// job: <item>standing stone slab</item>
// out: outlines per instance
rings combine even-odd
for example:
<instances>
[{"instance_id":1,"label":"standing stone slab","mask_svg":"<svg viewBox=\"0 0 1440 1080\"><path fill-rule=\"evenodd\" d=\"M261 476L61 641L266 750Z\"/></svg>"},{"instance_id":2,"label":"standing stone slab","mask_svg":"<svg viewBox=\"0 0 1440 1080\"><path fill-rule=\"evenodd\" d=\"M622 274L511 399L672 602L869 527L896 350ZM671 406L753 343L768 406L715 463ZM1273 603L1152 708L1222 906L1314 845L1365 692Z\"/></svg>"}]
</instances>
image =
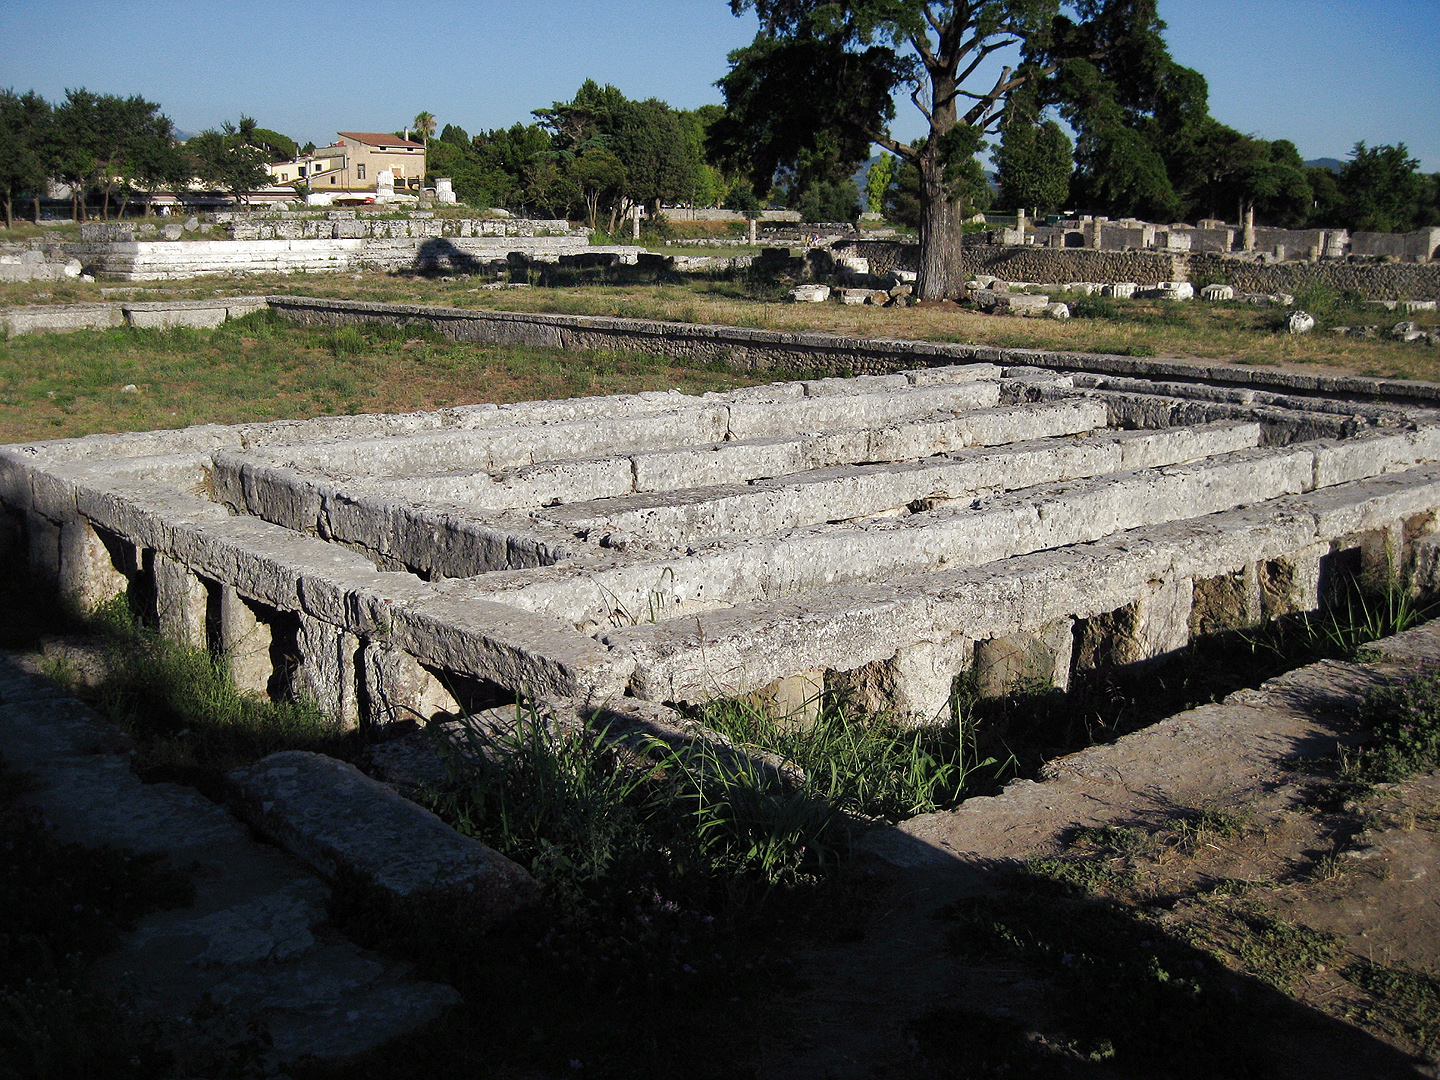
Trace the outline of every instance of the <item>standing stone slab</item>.
<instances>
[{"instance_id":1,"label":"standing stone slab","mask_svg":"<svg viewBox=\"0 0 1440 1080\"><path fill-rule=\"evenodd\" d=\"M537 902L540 888L524 869L474 839L461 836L435 816L347 763L301 750L276 753L248 768L229 774L237 810L245 820L326 876L354 876L396 903L434 901L483 923L495 923Z\"/></svg>"}]
</instances>

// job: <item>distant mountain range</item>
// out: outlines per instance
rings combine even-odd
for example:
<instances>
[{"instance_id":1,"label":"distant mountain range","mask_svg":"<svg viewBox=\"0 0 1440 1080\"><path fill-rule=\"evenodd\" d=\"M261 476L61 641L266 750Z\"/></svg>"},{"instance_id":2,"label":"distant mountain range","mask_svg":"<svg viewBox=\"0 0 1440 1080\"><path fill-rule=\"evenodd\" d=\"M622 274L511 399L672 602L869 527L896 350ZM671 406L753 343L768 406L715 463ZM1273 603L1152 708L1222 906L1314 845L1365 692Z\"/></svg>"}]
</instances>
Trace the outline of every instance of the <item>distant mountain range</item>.
<instances>
[{"instance_id":1,"label":"distant mountain range","mask_svg":"<svg viewBox=\"0 0 1440 1080\"><path fill-rule=\"evenodd\" d=\"M1304 161L1305 167L1320 167L1325 168L1334 173L1338 173L1346 163L1340 159L1326 157L1322 158Z\"/></svg>"}]
</instances>

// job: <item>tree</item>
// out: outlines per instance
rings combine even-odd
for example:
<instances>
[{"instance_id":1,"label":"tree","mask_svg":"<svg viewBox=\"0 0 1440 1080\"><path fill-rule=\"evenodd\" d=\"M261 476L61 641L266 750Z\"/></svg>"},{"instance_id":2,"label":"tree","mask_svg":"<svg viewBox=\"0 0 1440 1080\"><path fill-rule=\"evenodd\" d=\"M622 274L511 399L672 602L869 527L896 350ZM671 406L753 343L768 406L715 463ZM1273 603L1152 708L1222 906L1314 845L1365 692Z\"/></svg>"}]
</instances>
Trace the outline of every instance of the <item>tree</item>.
<instances>
[{"instance_id":1,"label":"tree","mask_svg":"<svg viewBox=\"0 0 1440 1080\"><path fill-rule=\"evenodd\" d=\"M866 178L865 194L866 198L866 209L871 213L883 213L887 195L894 178L897 158L883 151L869 168Z\"/></svg>"},{"instance_id":2,"label":"tree","mask_svg":"<svg viewBox=\"0 0 1440 1080\"><path fill-rule=\"evenodd\" d=\"M620 159L626 175L620 195L631 203L648 204L657 213L661 203L693 199L697 189L698 156L694 150L693 127L689 136L679 114L658 98L632 102L613 85L601 86L587 78L570 102L556 102L548 109L536 109L533 114L554 133L554 149L567 161L593 147L605 149Z\"/></svg>"},{"instance_id":3,"label":"tree","mask_svg":"<svg viewBox=\"0 0 1440 1080\"><path fill-rule=\"evenodd\" d=\"M1041 121L1035 103L1034 88L1027 88L1030 92L1013 93L1004 123L1002 140L994 155L999 181L999 207L1010 210L1033 210L1038 214L1057 210L1068 199L1071 173L1073 169L1072 146L1068 137L1054 120Z\"/></svg>"},{"instance_id":4,"label":"tree","mask_svg":"<svg viewBox=\"0 0 1440 1080\"><path fill-rule=\"evenodd\" d=\"M281 133L272 130L252 126L246 136L246 141L251 145L258 147L266 152L268 164L273 164L295 160L299 155L299 149L295 141Z\"/></svg>"},{"instance_id":5,"label":"tree","mask_svg":"<svg viewBox=\"0 0 1440 1080\"><path fill-rule=\"evenodd\" d=\"M39 200L47 179L46 158L48 130L51 119L50 105L32 91L19 95L10 90L0 91L0 194L3 198L6 228L14 226L13 201L18 194L31 193L34 197L37 224Z\"/></svg>"},{"instance_id":6,"label":"tree","mask_svg":"<svg viewBox=\"0 0 1440 1080\"><path fill-rule=\"evenodd\" d=\"M814 184L804 192L799 201L799 207L803 221L817 223L853 222L860 213L857 188L853 182L846 180L840 182L822 181Z\"/></svg>"},{"instance_id":7,"label":"tree","mask_svg":"<svg viewBox=\"0 0 1440 1080\"><path fill-rule=\"evenodd\" d=\"M587 223L591 229L596 229L599 206L602 200L613 204L624 188L628 173L621 159L614 153L600 146L593 145L573 160L570 166L570 173L580 190L586 209ZM612 213L610 231L614 230L614 217Z\"/></svg>"},{"instance_id":8,"label":"tree","mask_svg":"<svg viewBox=\"0 0 1440 1080\"><path fill-rule=\"evenodd\" d=\"M732 55L732 72L720 81L731 108L770 119L758 129L758 144L775 143L777 135L789 135L807 147L823 147L822 133L857 139L868 145L880 145L917 169L920 189L920 263L917 293L926 300L958 295L963 286L961 238L967 198L974 190L974 172L965 166L999 127L1011 92L1057 74L1072 60L1085 59L1103 74L1111 56L1144 58L1163 46L1153 0L1065 0L1062 15L1062 0L857 0L831 4L818 0L730 0L736 14L754 8L763 26L753 46ZM929 128L924 139L905 144L889 134L893 92L905 88ZM1021 47L1021 63L1005 67L994 81L976 82L987 57L1012 45ZM816 96L807 79L839 80L840 92ZM763 89L769 96L769 104L756 95Z\"/></svg>"},{"instance_id":9,"label":"tree","mask_svg":"<svg viewBox=\"0 0 1440 1080\"><path fill-rule=\"evenodd\" d=\"M1364 142L1358 142L1352 152L1351 160L1342 167L1337 182L1343 201L1345 224L1353 230L1388 232L1408 231L1436 222L1432 180L1419 171L1419 162L1410 156L1404 143L1367 148Z\"/></svg>"},{"instance_id":10,"label":"tree","mask_svg":"<svg viewBox=\"0 0 1440 1080\"><path fill-rule=\"evenodd\" d=\"M189 140L184 146L192 174L203 181L228 191L238 199L245 200L248 193L270 181L265 150L246 142L247 135L227 121L220 130L207 130Z\"/></svg>"},{"instance_id":11,"label":"tree","mask_svg":"<svg viewBox=\"0 0 1440 1080\"><path fill-rule=\"evenodd\" d=\"M436 120L433 114L429 112L421 112L413 119L412 126L421 137L422 143L428 147L429 140L436 127Z\"/></svg>"}]
</instances>

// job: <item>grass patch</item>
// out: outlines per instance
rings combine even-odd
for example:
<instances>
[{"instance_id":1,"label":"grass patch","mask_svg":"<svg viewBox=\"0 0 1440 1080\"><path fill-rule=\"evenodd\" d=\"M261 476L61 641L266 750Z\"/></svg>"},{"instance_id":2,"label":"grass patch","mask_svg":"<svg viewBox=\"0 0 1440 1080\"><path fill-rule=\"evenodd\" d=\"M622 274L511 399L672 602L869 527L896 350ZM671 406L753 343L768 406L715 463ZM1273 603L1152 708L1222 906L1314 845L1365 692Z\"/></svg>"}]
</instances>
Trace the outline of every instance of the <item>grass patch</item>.
<instances>
[{"instance_id":1,"label":"grass patch","mask_svg":"<svg viewBox=\"0 0 1440 1080\"><path fill-rule=\"evenodd\" d=\"M449 341L427 327L345 326L337 328L298 327L269 312L256 312L209 330L128 328L0 339L0 441L59 438L102 432L172 428L198 423L236 423L362 412L402 412L487 401L500 402L678 388L693 393L750 385L768 377L688 366L643 354L497 346ZM651 311L636 303L632 314L650 317ZM693 301L682 299L669 306L693 308Z\"/></svg>"},{"instance_id":2,"label":"grass patch","mask_svg":"<svg viewBox=\"0 0 1440 1080\"><path fill-rule=\"evenodd\" d=\"M887 715L866 716L841 704L826 701L812 723L773 716L761 707L734 700L713 703L698 712L702 722L740 744L757 748L798 766L806 774L805 789L811 798L839 805L858 815L896 820L954 805L980 778L997 772L997 758L977 755L973 725L963 705L949 725L903 726Z\"/></svg>"},{"instance_id":3,"label":"grass patch","mask_svg":"<svg viewBox=\"0 0 1440 1080\"><path fill-rule=\"evenodd\" d=\"M1335 934L1303 926L1260 911L1252 911L1241 915L1241 921L1249 933L1242 935L1235 949L1235 954L1247 972L1285 993L1293 992L1300 978L1332 963L1339 954L1340 937Z\"/></svg>"},{"instance_id":4,"label":"grass patch","mask_svg":"<svg viewBox=\"0 0 1440 1080\"><path fill-rule=\"evenodd\" d=\"M1440 670L1430 669L1411 678L1374 689L1367 694L1362 704L1360 718L1367 730L1367 742L1348 763L1351 774L1369 781L1398 781L1440 765Z\"/></svg>"}]
</instances>

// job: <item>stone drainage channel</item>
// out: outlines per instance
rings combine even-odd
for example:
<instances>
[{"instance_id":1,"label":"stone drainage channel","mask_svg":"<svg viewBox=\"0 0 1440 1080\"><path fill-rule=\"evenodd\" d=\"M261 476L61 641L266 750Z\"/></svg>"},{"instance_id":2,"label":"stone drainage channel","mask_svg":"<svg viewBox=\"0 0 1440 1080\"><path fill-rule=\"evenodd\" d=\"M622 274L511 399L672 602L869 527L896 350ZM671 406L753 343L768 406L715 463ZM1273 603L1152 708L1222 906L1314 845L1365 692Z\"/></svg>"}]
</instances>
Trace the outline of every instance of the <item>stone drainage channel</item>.
<instances>
[{"instance_id":1,"label":"stone drainage channel","mask_svg":"<svg viewBox=\"0 0 1440 1080\"><path fill-rule=\"evenodd\" d=\"M871 376L801 380L696 397L673 392L109 436L0 447L0 489L10 550L82 608L123 593L168 636L223 656L242 690L306 695L343 725L378 725L538 699L557 715L583 719L597 708L672 739L693 736L672 705L746 693L788 712L833 689L922 723L944 714L956 678L973 672L993 692L1026 677L1062 687L1089 666L1138 664L1183 648L1195 637L1319 607L1332 579L1356 573L1402 574L1416 587L1434 586L1440 483L1440 420L1424 387L1400 383L1370 399L966 362ZM390 893L436 886L499 914L530 897L533 882L492 853L436 834L440 855L389 881L363 840L434 830L429 818L362 777L302 756L263 763L240 783L253 820L325 874L361 862ZM7 711L73 712L12 679ZM411 986L403 1014L421 1020L447 999L444 990ZM340 805L356 805L351 830L315 838ZM297 798L312 787L340 793L318 808ZM281 914L303 939L310 916ZM239 842L216 819L216 844Z\"/></svg>"}]
</instances>

